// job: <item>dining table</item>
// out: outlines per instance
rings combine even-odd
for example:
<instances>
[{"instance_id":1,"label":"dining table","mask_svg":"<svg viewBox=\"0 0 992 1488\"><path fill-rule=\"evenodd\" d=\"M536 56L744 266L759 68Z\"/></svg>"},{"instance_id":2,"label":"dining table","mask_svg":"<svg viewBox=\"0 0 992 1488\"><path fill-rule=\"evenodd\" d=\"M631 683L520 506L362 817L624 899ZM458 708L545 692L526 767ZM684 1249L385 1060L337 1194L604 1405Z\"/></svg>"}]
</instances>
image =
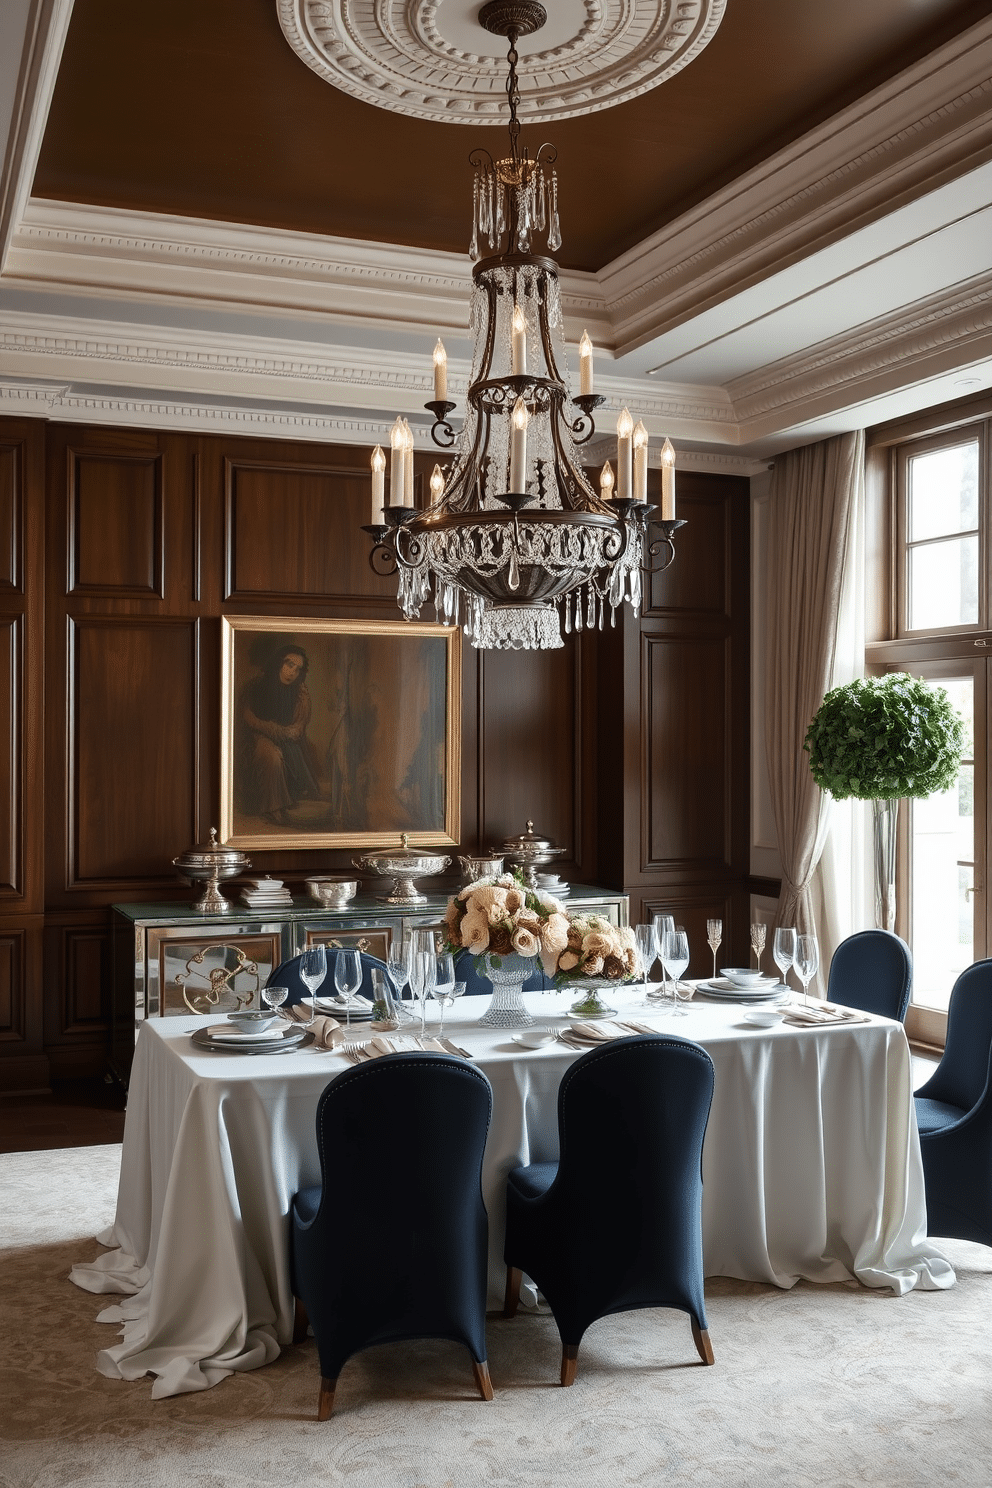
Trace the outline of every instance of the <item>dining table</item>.
<instances>
[{"instance_id":1,"label":"dining table","mask_svg":"<svg viewBox=\"0 0 992 1488\"><path fill-rule=\"evenodd\" d=\"M320 1093L352 1063L342 1053L311 1046L272 1055L201 1047L191 1037L212 1020L197 1015L149 1018L140 1026L129 1093L116 1218L97 1238L108 1250L71 1270L76 1285L118 1298L98 1314L101 1322L120 1325L119 1340L98 1352L96 1365L106 1376L129 1379L152 1375L154 1399L211 1387L232 1372L266 1365L293 1339L294 1310L289 1257L289 1211L296 1190L321 1182L314 1118ZM856 1282L902 1295L914 1288L943 1289L955 1284L954 1269L927 1236L924 1182L913 1099L910 1051L902 1024L876 1016L834 1024L753 1026L743 1005L693 997L679 1014L640 985L610 990L618 1016L646 1029L695 1041L709 1052L715 1067L714 1095L703 1150L703 1252L705 1273L790 1288L798 1282ZM479 1026L489 1000L466 996L446 1016L446 1032L490 1080L494 1102L481 1179L490 1232L489 1307L503 1303L504 1186L511 1168L558 1157L557 1095L563 1072L583 1052L555 1037L539 1048L526 1048L511 1030ZM368 1152L368 1184L388 1183L393 1164L430 1163L431 1132L410 1124L397 1128L391 1150ZM524 994L535 1024L555 1034L569 1028L574 991ZM354 1257L356 1287L375 1285L371 1269ZM357 1196L333 1192L343 1214ZM428 1030L436 1029L437 1011L431 1006ZM404 1246L399 1232L384 1243Z\"/></svg>"}]
</instances>

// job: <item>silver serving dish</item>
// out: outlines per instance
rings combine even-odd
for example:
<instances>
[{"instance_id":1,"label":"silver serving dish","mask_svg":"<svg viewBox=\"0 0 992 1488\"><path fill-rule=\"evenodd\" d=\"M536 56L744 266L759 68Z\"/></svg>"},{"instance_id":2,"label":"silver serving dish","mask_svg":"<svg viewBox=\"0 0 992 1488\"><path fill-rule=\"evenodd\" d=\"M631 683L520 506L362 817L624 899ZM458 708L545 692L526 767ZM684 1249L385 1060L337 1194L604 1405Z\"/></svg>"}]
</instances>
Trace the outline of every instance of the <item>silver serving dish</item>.
<instances>
[{"instance_id":1,"label":"silver serving dish","mask_svg":"<svg viewBox=\"0 0 992 1488\"><path fill-rule=\"evenodd\" d=\"M359 885L359 880L353 877L328 875L311 877L306 880L306 886L312 899L327 908L338 909L344 908L356 895Z\"/></svg>"},{"instance_id":2,"label":"silver serving dish","mask_svg":"<svg viewBox=\"0 0 992 1488\"><path fill-rule=\"evenodd\" d=\"M415 888L414 879L441 873L450 865L450 856L409 848L407 832L401 835L401 847L368 854L353 859L354 866L362 871L373 872L394 879L392 893L383 897L386 903L404 905L425 903L427 897Z\"/></svg>"},{"instance_id":3,"label":"silver serving dish","mask_svg":"<svg viewBox=\"0 0 992 1488\"><path fill-rule=\"evenodd\" d=\"M217 829L211 827L209 843L197 844L171 860L182 876L193 883L206 882L206 887L202 895L192 906L195 910L207 913L227 913L234 907L218 891L218 882L236 877L251 866L250 859L238 849L224 847L217 842Z\"/></svg>"},{"instance_id":4,"label":"silver serving dish","mask_svg":"<svg viewBox=\"0 0 992 1488\"><path fill-rule=\"evenodd\" d=\"M484 855L486 856L458 856L457 861L463 871L465 884L474 882L482 878L499 876L505 870L502 856Z\"/></svg>"},{"instance_id":5,"label":"silver serving dish","mask_svg":"<svg viewBox=\"0 0 992 1488\"><path fill-rule=\"evenodd\" d=\"M506 839L499 850L506 861L520 867L525 883L532 889L538 889L536 869L566 853L566 848L554 846L549 839L535 832L533 821L527 821L525 832Z\"/></svg>"}]
</instances>

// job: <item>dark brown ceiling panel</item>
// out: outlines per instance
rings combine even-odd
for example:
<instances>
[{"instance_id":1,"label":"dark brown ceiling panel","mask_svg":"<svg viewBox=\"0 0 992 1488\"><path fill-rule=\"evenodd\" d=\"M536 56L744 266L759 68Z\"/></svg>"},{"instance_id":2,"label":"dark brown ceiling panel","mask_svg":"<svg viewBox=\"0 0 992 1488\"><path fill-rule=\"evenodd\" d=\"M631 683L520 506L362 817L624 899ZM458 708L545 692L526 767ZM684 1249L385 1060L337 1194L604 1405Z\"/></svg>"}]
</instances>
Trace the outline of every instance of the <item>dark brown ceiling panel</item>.
<instances>
[{"instance_id":1,"label":"dark brown ceiling panel","mask_svg":"<svg viewBox=\"0 0 992 1488\"><path fill-rule=\"evenodd\" d=\"M39 196L460 251L467 247L471 182L467 153L477 143L493 145L494 131L404 118L353 100L322 81L293 54L279 30L274 0L172 0L166 5L119 0L76 0L34 187ZM729 0L724 21L704 52L668 83L619 108L543 127L522 108L526 140L552 139L559 149L564 266L595 270L704 196L986 13L982 0Z\"/></svg>"}]
</instances>

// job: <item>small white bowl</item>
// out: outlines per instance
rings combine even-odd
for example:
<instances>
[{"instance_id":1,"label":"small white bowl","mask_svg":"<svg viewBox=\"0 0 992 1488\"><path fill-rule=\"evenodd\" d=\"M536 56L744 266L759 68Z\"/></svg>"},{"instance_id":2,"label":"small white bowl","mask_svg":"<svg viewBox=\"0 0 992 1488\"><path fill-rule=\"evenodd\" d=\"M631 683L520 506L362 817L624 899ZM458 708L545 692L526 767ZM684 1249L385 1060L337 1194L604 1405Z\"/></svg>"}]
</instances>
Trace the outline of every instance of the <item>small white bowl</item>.
<instances>
[{"instance_id":1,"label":"small white bowl","mask_svg":"<svg viewBox=\"0 0 992 1488\"><path fill-rule=\"evenodd\" d=\"M752 1026L763 1027L770 1027L775 1026L783 1020L784 1014L780 1009L758 1007L749 1009L745 1016L745 1021Z\"/></svg>"},{"instance_id":2,"label":"small white bowl","mask_svg":"<svg viewBox=\"0 0 992 1488\"><path fill-rule=\"evenodd\" d=\"M762 980L762 972L747 968L720 968L721 975L729 981L738 986L745 987L753 985Z\"/></svg>"},{"instance_id":3,"label":"small white bowl","mask_svg":"<svg viewBox=\"0 0 992 1488\"><path fill-rule=\"evenodd\" d=\"M262 1031L277 1021L278 1016L277 1012L266 1010L247 1011L228 1013L228 1021L240 1029L253 1032Z\"/></svg>"},{"instance_id":4,"label":"small white bowl","mask_svg":"<svg viewBox=\"0 0 992 1488\"><path fill-rule=\"evenodd\" d=\"M516 1034L512 1035L513 1041L527 1048L534 1049L540 1048L554 1040L556 1034L549 1029L533 1028L524 1030Z\"/></svg>"}]
</instances>

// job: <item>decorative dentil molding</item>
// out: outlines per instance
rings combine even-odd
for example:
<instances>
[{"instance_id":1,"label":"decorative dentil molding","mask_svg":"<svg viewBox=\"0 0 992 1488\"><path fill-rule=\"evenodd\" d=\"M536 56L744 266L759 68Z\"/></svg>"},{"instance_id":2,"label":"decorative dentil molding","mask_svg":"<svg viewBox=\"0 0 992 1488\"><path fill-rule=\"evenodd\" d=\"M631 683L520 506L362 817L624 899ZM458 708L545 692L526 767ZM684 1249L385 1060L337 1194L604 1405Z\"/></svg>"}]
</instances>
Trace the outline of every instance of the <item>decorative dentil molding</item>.
<instances>
[{"instance_id":1,"label":"decorative dentil molding","mask_svg":"<svg viewBox=\"0 0 992 1488\"><path fill-rule=\"evenodd\" d=\"M2 271L9 243L27 202L38 159L41 143L74 0L23 0L20 10L8 0L8 9L0 19L0 45L12 57L20 55L20 67L5 68L3 78L12 86L10 94L0 80L0 267Z\"/></svg>"},{"instance_id":2,"label":"decorative dentil molding","mask_svg":"<svg viewBox=\"0 0 992 1488\"><path fill-rule=\"evenodd\" d=\"M325 81L361 101L405 116L463 124L496 124L506 115L504 45L478 27L478 52L460 43L466 34L471 42L475 27L452 30L448 15L457 8L448 0L447 12L439 0L276 0L280 26L292 50ZM613 107L653 89L687 65L712 39L724 14L727 0L573 0L569 7L555 0L546 30L518 44L522 118L537 114L543 122L571 118Z\"/></svg>"}]
</instances>

